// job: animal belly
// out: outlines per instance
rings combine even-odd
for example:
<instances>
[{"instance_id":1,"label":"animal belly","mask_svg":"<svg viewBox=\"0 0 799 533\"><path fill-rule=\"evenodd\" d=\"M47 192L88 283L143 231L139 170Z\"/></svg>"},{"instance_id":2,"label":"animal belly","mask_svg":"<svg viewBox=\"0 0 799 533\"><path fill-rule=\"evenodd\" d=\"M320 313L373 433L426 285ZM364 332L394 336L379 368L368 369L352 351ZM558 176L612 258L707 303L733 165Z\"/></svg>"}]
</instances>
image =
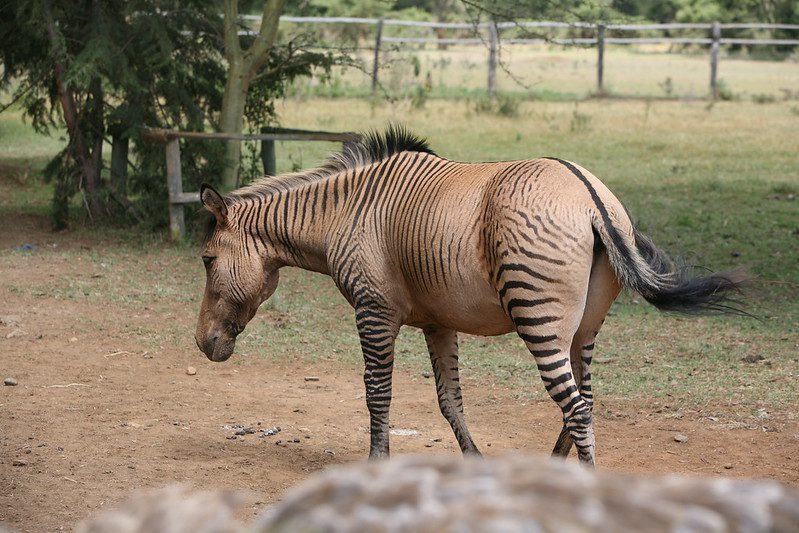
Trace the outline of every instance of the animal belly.
<instances>
[{"instance_id":1,"label":"animal belly","mask_svg":"<svg viewBox=\"0 0 799 533\"><path fill-rule=\"evenodd\" d=\"M471 293L465 290L461 292L453 292L449 291L429 294L423 298L424 305L418 306L419 312L411 324L422 327L431 323L439 326L474 335L484 335L488 336L505 334L514 330L514 325L501 306L495 291L473 291Z\"/></svg>"}]
</instances>

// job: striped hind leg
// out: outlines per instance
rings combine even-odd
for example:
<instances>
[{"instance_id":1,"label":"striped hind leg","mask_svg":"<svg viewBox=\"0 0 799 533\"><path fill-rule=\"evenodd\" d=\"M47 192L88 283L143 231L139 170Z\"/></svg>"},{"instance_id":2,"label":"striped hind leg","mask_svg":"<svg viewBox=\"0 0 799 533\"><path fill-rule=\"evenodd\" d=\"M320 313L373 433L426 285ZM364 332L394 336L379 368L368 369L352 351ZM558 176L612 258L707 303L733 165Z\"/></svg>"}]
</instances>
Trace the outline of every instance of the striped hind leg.
<instances>
[{"instance_id":1,"label":"striped hind leg","mask_svg":"<svg viewBox=\"0 0 799 533\"><path fill-rule=\"evenodd\" d=\"M572 340L579 327L584 310L591 266L590 255L584 260L575 256L568 267L563 266L558 278L544 275L521 263L505 263L498 269L499 295L520 336L534 357L546 390L562 411L564 425L577 448L581 463L592 466L594 462L595 444L591 408L580 393L570 362Z\"/></svg>"},{"instance_id":2,"label":"striped hind leg","mask_svg":"<svg viewBox=\"0 0 799 533\"><path fill-rule=\"evenodd\" d=\"M572 371L581 396L592 411L594 398L591 380L591 373L590 369L594 351L596 337L612 304L620 292L620 286L617 278L610 266L607 254L603 251L596 255L592 268L589 284L584 314L577 332L572 339L570 355ZM567 457L572 445L572 439L569 431L565 424L552 452L553 456Z\"/></svg>"},{"instance_id":3,"label":"striped hind leg","mask_svg":"<svg viewBox=\"0 0 799 533\"><path fill-rule=\"evenodd\" d=\"M441 412L451 426L463 454L481 455L475 444L465 423L461 390L459 379L458 356L458 344L457 331L432 326L424 329L424 333L430 356L435 378L438 401Z\"/></svg>"}]
</instances>

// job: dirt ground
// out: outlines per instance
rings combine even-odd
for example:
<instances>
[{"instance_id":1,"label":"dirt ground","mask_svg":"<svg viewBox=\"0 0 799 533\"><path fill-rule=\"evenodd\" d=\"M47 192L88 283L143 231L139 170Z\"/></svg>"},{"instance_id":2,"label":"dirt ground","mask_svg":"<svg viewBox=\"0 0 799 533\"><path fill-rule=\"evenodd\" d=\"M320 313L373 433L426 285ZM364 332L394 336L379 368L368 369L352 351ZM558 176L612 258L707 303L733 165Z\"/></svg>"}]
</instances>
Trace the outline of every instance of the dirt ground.
<instances>
[{"instance_id":1,"label":"dirt ground","mask_svg":"<svg viewBox=\"0 0 799 533\"><path fill-rule=\"evenodd\" d=\"M0 377L15 377L18 386L0 386L0 526L17 531L67 530L97 510L119 501L136 489L181 482L200 488L237 488L256 492L259 501L246 512L255 514L313 472L331 465L364 459L368 450L368 423L359 368L331 360L310 363L300 357L282 361L236 356L225 364L210 363L193 345L191 329L197 304L176 302L143 307L117 302L54 299L47 295L12 290L21 283L46 286L53 277L94 275L58 256L41 253L0 274L0 315L6 317L0 328ZM598 399L596 424L599 469L646 473L686 473L764 477L799 485L799 422L772 423L769 429L733 429L708 414L724 407L698 407L679 418L664 417L643 402ZM480 448L489 456L511 451L548 454L560 429L559 412L552 402L524 402L516 392L477 376L464 381L467 419ZM437 408L433 381L411 371L398 371L392 408L392 453L458 453L453 435ZM22 242L78 249L84 244L67 234L54 235L43 229L41 220L2 216L0 246L4 255ZM156 327L174 320L186 325L185 342L148 351L135 326ZM233 436L236 425L256 428L256 434ZM258 432L276 426L282 431L263 438ZM675 442L677 432L688 437L687 443ZM168 277L168 272L153 270L152 276ZM189 365L196 367L196 376L186 373Z\"/></svg>"}]
</instances>

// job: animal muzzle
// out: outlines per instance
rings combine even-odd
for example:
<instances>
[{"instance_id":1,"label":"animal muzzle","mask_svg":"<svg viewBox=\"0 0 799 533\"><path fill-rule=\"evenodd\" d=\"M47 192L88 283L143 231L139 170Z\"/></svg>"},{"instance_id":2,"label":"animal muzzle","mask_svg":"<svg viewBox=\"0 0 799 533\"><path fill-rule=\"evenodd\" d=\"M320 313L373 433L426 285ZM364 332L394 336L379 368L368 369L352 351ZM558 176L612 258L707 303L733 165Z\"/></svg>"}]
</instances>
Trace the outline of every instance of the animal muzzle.
<instances>
[{"instance_id":1,"label":"animal muzzle","mask_svg":"<svg viewBox=\"0 0 799 533\"><path fill-rule=\"evenodd\" d=\"M211 361L218 362L226 361L233 353L235 346L235 337L224 333L212 332L203 338L195 335L195 340L198 347Z\"/></svg>"}]
</instances>

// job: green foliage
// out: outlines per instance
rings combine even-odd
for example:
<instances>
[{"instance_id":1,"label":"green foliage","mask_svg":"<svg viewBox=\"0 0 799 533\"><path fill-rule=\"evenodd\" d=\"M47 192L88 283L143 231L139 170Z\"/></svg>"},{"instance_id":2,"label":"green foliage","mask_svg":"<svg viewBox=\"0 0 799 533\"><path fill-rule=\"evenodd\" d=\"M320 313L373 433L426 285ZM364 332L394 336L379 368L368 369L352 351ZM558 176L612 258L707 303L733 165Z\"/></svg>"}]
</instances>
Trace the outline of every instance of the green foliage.
<instances>
[{"instance_id":1,"label":"green foliage","mask_svg":"<svg viewBox=\"0 0 799 533\"><path fill-rule=\"evenodd\" d=\"M729 101L734 100L735 96L732 90L727 82L723 79L718 79L717 84L718 98L722 100Z\"/></svg>"},{"instance_id":2,"label":"green foliage","mask_svg":"<svg viewBox=\"0 0 799 533\"><path fill-rule=\"evenodd\" d=\"M47 15L41 2L30 0L0 6L0 34L14 38L3 39L2 55L4 74L0 88L12 89L12 99L18 100L36 130L43 133L63 127L62 106L55 87L54 64L63 64L65 83L76 104L78 123L88 144L94 145L97 139L131 140L129 190L138 210L149 223L158 226L167 222L164 146L141 139L141 126L203 132L218 122L227 69L223 61L222 26L218 2L210 0L54 1L50 10L57 35L55 45L48 37ZM252 130L275 121L274 100L283 96L288 83L315 70L325 78L333 64L342 64L346 58L341 52L309 50L315 41L308 35L301 35L275 48L251 87L244 114ZM202 181L215 182L222 172L223 147L220 142L183 142L182 147L182 169L186 190L196 190ZM74 141L48 165L47 177L56 183L53 212L57 228L66 225L69 198L81 188L81 180L73 184L77 169ZM91 156L102 161L101 153Z\"/></svg>"}]
</instances>

